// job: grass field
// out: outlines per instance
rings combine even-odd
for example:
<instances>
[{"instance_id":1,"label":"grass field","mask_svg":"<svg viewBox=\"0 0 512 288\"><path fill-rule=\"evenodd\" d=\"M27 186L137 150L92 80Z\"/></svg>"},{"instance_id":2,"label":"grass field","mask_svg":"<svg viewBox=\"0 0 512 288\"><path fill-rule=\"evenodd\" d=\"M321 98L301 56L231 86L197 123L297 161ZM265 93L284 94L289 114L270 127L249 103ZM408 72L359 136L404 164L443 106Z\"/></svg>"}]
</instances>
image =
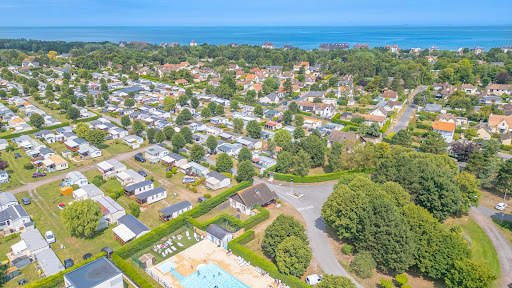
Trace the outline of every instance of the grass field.
<instances>
[{"instance_id":1,"label":"grass field","mask_svg":"<svg viewBox=\"0 0 512 288\"><path fill-rule=\"evenodd\" d=\"M492 220L496 225L499 229L500 228L507 239L512 242L512 223L508 221L500 220L496 219L492 219Z\"/></svg>"}]
</instances>

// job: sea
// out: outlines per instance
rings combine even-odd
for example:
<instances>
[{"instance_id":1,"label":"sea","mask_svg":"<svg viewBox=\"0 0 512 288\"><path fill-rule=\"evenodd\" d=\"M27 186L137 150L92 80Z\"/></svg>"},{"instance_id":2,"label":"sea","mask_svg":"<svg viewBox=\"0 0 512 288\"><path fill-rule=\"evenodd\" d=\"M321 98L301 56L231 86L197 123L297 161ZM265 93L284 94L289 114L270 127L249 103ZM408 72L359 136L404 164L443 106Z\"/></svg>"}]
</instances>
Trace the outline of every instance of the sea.
<instances>
[{"instance_id":1,"label":"sea","mask_svg":"<svg viewBox=\"0 0 512 288\"><path fill-rule=\"evenodd\" d=\"M382 47L386 45L398 45L401 49L418 48L424 49L436 46L440 49L456 50L460 47L471 48L477 46L488 50L492 47L512 46L512 26L325 26L315 26L299 27L295 26L235 27L217 27L213 26L203 27L196 26L190 27L169 26L161 27L142 26L134 27L117 27L113 26L103 27L98 26L92 27L13 27L0 27L0 38L17 39L21 38L37 40L83 41L94 42L110 41L116 43L120 41L145 41L152 44L171 43L178 43L182 45L188 45L193 39L200 45L204 43L217 45L233 43L255 45L260 45L264 42L271 42L277 47L288 45L304 49L317 49L321 43L347 43L352 47L354 43L367 43L372 47Z\"/></svg>"}]
</instances>

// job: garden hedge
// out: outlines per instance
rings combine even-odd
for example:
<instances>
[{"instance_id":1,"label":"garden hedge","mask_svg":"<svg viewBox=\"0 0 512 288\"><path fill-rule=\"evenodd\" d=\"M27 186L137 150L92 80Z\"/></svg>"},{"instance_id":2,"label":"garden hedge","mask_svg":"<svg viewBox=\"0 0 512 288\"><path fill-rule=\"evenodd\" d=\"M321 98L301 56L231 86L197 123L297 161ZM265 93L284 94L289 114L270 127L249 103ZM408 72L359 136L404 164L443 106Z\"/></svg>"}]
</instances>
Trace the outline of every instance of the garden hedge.
<instances>
[{"instance_id":1,"label":"garden hedge","mask_svg":"<svg viewBox=\"0 0 512 288\"><path fill-rule=\"evenodd\" d=\"M119 256L115 254L112 255L112 260L116 266L128 276L131 280L135 282L139 287L148 288L154 287L152 284L139 274L131 264L124 260Z\"/></svg>"},{"instance_id":2,"label":"garden hedge","mask_svg":"<svg viewBox=\"0 0 512 288\"><path fill-rule=\"evenodd\" d=\"M289 174L274 173L274 179L277 180L287 182L291 182L291 178L293 178L295 183L310 183L330 181L339 179L342 175L346 174L359 173L365 173L370 174L373 170L373 168L368 168L364 169L359 169L349 170L333 173L323 174L319 175L303 176L305 177Z\"/></svg>"},{"instance_id":3,"label":"garden hedge","mask_svg":"<svg viewBox=\"0 0 512 288\"><path fill-rule=\"evenodd\" d=\"M298 288L310 288L311 286L304 282L300 279L296 277L290 275L286 275L279 272L277 267L269 261L257 255L242 245L246 244L255 238L254 231L252 230L248 230L243 234L232 241L228 242L228 247L234 255L240 256L250 263L255 267L259 267L268 273L272 278L281 280L284 283L291 287Z\"/></svg>"}]
</instances>

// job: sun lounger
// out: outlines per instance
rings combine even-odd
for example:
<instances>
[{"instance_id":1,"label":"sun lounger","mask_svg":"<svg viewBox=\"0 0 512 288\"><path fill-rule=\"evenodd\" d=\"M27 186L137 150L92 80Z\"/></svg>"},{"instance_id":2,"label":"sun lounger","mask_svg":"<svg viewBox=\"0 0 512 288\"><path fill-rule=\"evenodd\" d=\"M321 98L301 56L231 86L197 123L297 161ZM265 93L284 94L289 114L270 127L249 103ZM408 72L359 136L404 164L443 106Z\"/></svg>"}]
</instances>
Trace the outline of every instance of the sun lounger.
<instances>
[{"instance_id":1,"label":"sun lounger","mask_svg":"<svg viewBox=\"0 0 512 288\"><path fill-rule=\"evenodd\" d=\"M174 251L175 251L177 250L178 249L173 246L169 247Z\"/></svg>"},{"instance_id":2,"label":"sun lounger","mask_svg":"<svg viewBox=\"0 0 512 288\"><path fill-rule=\"evenodd\" d=\"M179 247L183 247L184 245L179 242L177 244Z\"/></svg>"},{"instance_id":3,"label":"sun lounger","mask_svg":"<svg viewBox=\"0 0 512 288\"><path fill-rule=\"evenodd\" d=\"M172 250L168 248L165 250L168 254L172 253Z\"/></svg>"}]
</instances>

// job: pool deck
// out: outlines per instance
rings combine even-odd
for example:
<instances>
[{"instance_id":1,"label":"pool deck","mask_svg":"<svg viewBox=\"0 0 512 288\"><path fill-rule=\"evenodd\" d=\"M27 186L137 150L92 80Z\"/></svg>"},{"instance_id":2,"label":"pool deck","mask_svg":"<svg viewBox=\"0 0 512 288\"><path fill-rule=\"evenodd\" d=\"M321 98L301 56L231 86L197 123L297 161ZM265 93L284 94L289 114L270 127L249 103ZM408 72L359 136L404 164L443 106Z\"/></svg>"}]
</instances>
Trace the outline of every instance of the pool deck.
<instances>
[{"instance_id":1,"label":"pool deck","mask_svg":"<svg viewBox=\"0 0 512 288\"><path fill-rule=\"evenodd\" d=\"M227 251L223 248L217 247L217 245L210 241L205 239L185 250L148 269L149 269L162 280L166 282L168 286L175 288L184 288L179 282L170 272L163 273L156 267L167 261L171 261L177 265L175 269L178 272L184 277L186 277L196 271L196 267L201 264L215 263L218 266L251 288L260 288L279 287L274 284L274 280L271 276L265 277L255 271L253 266L245 265L241 268L238 264L238 257L234 255L227 255Z\"/></svg>"}]
</instances>

